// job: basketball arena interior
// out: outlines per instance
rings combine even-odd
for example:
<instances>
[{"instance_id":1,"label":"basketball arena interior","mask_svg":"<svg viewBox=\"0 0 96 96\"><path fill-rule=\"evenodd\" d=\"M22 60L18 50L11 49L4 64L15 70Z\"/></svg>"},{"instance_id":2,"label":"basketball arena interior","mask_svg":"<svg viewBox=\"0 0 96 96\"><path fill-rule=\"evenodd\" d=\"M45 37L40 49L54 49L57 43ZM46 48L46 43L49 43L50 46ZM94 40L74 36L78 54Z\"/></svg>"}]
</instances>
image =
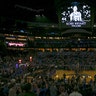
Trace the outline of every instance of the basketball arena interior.
<instances>
[{"instance_id":1,"label":"basketball arena interior","mask_svg":"<svg viewBox=\"0 0 96 96\"><path fill-rule=\"evenodd\" d=\"M0 4L0 10L2 11L0 17L0 92L1 96L13 96L10 90L15 88L14 94L17 94L14 96L30 96L28 95L23 95L31 92L32 96L66 96L62 93L67 93L67 96L71 96L70 94L73 92L75 87L78 88L78 92L83 95L79 96L96 96L96 9L95 0L19 0L14 1L10 0L3 0ZM76 9L73 9L75 5Z\"/></svg>"}]
</instances>

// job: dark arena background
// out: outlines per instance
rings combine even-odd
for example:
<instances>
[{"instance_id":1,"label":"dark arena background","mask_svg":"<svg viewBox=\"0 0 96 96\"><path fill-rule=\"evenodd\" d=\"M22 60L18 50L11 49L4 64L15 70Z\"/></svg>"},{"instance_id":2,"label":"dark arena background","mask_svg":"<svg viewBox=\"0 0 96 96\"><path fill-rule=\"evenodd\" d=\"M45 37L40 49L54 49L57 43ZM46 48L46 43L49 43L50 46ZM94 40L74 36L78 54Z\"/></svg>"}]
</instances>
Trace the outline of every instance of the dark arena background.
<instances>
[{"instance_id":1,"label":"dark arena background","mask_svg":"<svg viewBox=\"0 0 96 96\"><path fill-rule=\"evenodd\" d=\"M0 4L0 61L0 96L11 96L11 89L15 90L14 92L15 96L30 96L27 94L31 94L33 96L65 96L64 93L67 96L71 96L71 92L73 95L74 89L81 96L96 96L96 9L95 0L15 0L17 1L11 0L3 0Z\"/></svg>"}]
</instances>

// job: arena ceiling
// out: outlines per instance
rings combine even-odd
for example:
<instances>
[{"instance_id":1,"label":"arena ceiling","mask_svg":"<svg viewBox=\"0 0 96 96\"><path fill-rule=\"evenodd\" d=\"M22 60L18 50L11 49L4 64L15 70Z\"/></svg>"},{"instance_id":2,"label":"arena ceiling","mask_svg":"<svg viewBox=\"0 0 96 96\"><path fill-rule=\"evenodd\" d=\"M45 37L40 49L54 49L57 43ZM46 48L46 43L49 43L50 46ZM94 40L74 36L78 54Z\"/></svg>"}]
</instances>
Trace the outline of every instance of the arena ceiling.
<instances>
[{"instance_id":1,"label":"arena ceiling","mask_svg":"<svg viewBox=\"0 0 96 96\"><path fill-rule=\"evenodd\" d=\"M74 0L4 0L1 2L0 1L1 16L9 17L12 18L17 19L30 21L34 21L35 16L41 15L39 16L44 16L50 21L56 23L58 23L58 17L57 13L58 15L57 11L58 7L59 7L64 4L65 6L66 4L66 3L74 1ZM95 7L95 0L75 0L76 1L84 2L88 2L90 5L90 3L94 5Z\"/></svg>"},{"instance_id":2,"label":"arena ceiling","mask_svg":"<svg viewBox=\"0 0 96 96\"><path fill-rule=\"evenodd\" d=\"M36 15L44 16L50 20L50 21L54 22L58 22L58 18L56 12L55 6L54 4L54 0L3 0L0 5L1 12L2 14L0 15L7 17L5 16L18 19L25 20L33 21Z\"/></svg>"}]
</instances>

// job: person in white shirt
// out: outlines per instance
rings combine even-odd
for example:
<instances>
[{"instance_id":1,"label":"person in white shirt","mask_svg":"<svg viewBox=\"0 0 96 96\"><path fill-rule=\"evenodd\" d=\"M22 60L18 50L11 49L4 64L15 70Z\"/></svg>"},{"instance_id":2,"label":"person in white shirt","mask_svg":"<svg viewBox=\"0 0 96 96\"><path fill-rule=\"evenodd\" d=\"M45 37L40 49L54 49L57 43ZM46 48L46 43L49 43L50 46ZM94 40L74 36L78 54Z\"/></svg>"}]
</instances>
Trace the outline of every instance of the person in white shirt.
<instances>
[{"instance_id":1,"label":"person in white shirt","mask_svg":"<svg viewBox=\"0 0 96 96\"><path fill-rule=\"evenodd\" d=\"M78 10L77 6L74 6L73 9L73 11L70 15L70 21L82 21L81 12L76 11Z\"/></svg>"},{"instance_id":2,"label":"person in white shirt","mask_svg":"<svg viewBox=\"0 0 96 96\"><path fill-rule=\"evenodd\" d=\"M68 95L70 96L84 96L82 94L78 92L78 87L74 87L74 91L73 92Z\"/></svg>"},{"instance_id":3,"label":"person in white shirt","mask_svg":"<svg viewBox=\"0 0 96 96\"><path fill-rule=\"evenodd\" d=\"M11 84L10 87L8 96L16 96L16 88L14 84Z\"/></svg>"}]
</instances>

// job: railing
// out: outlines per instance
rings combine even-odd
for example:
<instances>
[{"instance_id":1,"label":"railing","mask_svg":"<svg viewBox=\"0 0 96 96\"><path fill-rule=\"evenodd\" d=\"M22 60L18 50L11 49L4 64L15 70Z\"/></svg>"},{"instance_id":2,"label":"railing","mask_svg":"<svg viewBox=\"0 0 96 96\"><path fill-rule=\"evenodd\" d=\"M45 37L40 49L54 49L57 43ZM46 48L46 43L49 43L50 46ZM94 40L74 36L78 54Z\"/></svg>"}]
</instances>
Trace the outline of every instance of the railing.
<instances>
[{"instance_id":1,"label":"railing","mask_svg":"<svg viewBox=\"0 0 96 96\"><path fill-rule=\"evenodd\" d=\"M85 71L90 70L96 70L96 65L75 65L71 64L73 65L53 65L52 69L53 67L53 69L62 70L76 70L80 71L87 70ZM44 64L46 65L38 65L38 68L36 69L42 69L40 70L47 69L51 69L51 66L49 65Z\"/></svg>"},{"instance_id":2,"label":"railing","mask_svg":"<svg viewBox=\"0 0 96 96\"><path fill-rule=\"evenodd\" d=\"M61 66L58 66L57 69L70 70L96 70L96 65L65 65Z\"/></svg>"}]
</instances>

